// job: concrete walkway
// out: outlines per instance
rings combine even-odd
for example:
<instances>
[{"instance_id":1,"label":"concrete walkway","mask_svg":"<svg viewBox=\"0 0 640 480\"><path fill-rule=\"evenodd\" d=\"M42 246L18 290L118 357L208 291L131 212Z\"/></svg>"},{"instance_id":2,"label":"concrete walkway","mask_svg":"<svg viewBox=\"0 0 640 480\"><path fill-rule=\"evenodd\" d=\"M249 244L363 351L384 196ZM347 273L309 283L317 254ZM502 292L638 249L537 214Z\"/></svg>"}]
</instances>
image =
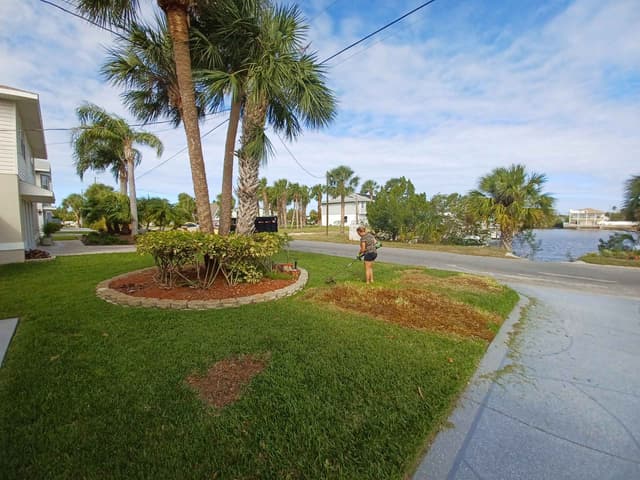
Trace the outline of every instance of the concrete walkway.
<instances>
[{"instance_id":1,"label":"concrete walkway","mask_svg":"<svg viewBox=\"0 0 640 480\"><path fill-rule=\"evenodd\" d=\"M0 320L0 366L2 366L3 361L11 340L15 331L18 322L18 318L12 318Z\"/></svg>"},{"instance_id":2,"label":"concrete walkway","mask_svg":"<svg viewBox=\"0 0 640 480\"><path fill-rule=\"evenodd\" d=\"M79 240L68 240L64 241L57 241L51 246L40 246L39 249L49 252L53 256L83 255L105 253L112 253L135 252L136 248L135 245L106 245L86 246Z\"/></svg>"},{"instance_id":3,"label":"concrete walkway","mask_svg":"<svg viewBox=\"0 0 640 480\"><path fill-rule=\"evenodd\" d=\"M414 480L431 479L525 479L529 480L544 479L640 479L640 300L536 286L511 285L530 300L511 335L507 323L493 343L478 372L449 420L455 426L440 433L414 476Z\"/></svg>"}]
</instances>

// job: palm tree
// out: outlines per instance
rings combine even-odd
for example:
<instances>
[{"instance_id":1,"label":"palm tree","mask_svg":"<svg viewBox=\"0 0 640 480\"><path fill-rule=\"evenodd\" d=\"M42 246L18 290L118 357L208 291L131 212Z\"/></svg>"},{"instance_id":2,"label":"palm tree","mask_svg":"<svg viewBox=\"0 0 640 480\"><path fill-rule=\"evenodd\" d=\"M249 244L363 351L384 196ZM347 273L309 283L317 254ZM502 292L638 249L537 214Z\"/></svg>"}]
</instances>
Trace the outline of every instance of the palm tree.
<instances>
[{"instance_id":1,"label":"palm tree","mask_svg":"<svg viewBox=\"0 0 640 480\"><path fill-rule=\"evenodd\" d=\"M553 212L553 206L555 199L548 194L542 192L542 188L547 179L545 175L536 173L527 174L525 165L512 165L508 168L497 168L479 180L479 189L470 192L470 205L471 213L476 214L486 221L493 221L499 225L501 233L501 242L504 249L511 253L514 235L523 230L531 228L543 223Z\"/></svg>"},{"instance_id":2,"label":"palm tree","mask_svg":"<svg viewBox=\"0 0 640 480\"><path fill-rule=\"evenodd\" d=\"M310 188L310 193L311 197L317 199L317 221L319 225L322 225L322 197L325 192L325 186L321 184L317 184Z\"/></svg>"},{"instance_id":3,"label":"palm tree","mask_svg":"<svg viewBox=\"0 0 640 480\"><path fill-rule=\"evenodd\" d=\"M257 194L261 197L263 208L263 215L268 216L271 214L270 209L268 180L264 177L260 179Z\"/></svg>"},{"instance_id":4,"label":"palm tree","mask_svg":"<svg viewBox=\"0 0 640 480\"><path fill-rule=\"evenodd\" d=\"M344 233L345 200L345 197L354 193L359 182L359 178L355 176L353 170L346 166L340 166L328 172L328 183L329 193L335 198L340 198L341 206L340 233Z\"/></svg>"},{"instance_id":5,"label":"palm tree","mask_svg":"<svg viewBox=\"0 0 640 480\"><path fill-rule=\"evenodd\" d=\"M373 198L375 194L379 188L379 185L373 180L367 180L361 184L360 193L363 195L367 195L371 201Z\"/></svg>"},{"instance_id":6,"label":"palm tree","mask_svg":"<svg viewBox=\"0 0 640 480\"><path fill-rule=\"evenodd\" d=\"M301 185L298 192L299 196L298 204L299 210L300 227L306 226L307 213L307 209L310 199L310 188L305 185Z\"/></svg>"},{"instance_id":7,"label":"palm tree","mask_svg":"<svg viewBox=\"0 0 640 480\"><path fill-rule=\"evenodd\" d=\"M257 213L255 209L260 165L272 151L270 143L265 133L265 123L269 122L273 130L291 140L301 133L303 124L311 128L320 128L328 124L335 115L335 98L324 82L324 71L314 55L305 53L305 37L306 27L302 22L302 14L296 6L270 7L261 10L259 37L255 56L247 77L240 149L238 156L239 173L237 190L239 199L238 220L238 232L246 234L252 232L254 219Z\"/></svg>"},{"instance_id":8,"label":"palm tree","mask_svg":"<svg viewBox=\"0 0 640 480\"><path fill-rule=\"evenodd\" d=\"M273 196L276 200L278 220L279 226L280 224L282 228L286 228L286 209L289 202L289 182L285 179L281 179L274 182L273 189Z\"/></svg>"},{"instance_id":9,"label":"palm tree","mask_svg":"<svg viewBox=\"0 0 640 480\"><path fill-rule=\"evenodd\" d=\"M146 132L132 130L124 119L108 113L104 109L92 104L85 104L75 109L81 126L73 130L72 135L76 165L85 164L87 158L92 158L100 152L111 151L111 159L118 159L119 165L125 165L128 183L130 209L131 213L131 235L136 236L138 229L138 217L136 200L135 177L134 173L135 165L140 162L141 156L140 152L134 148L134 144L145 145L156 150L158 156L162 155L163 149L161 141L153 134Z\"/></svg>"},{"instance_id":10,"label":"palm tree","mask_svg":"<svg viewBox=\"0 0 640 480\"><path fill-rule=\"evenodd\" d=\"M625 194L623 210L627 219L633 221L640 220L640 175L636 175L628 179L625 183Z\"/></svg>"},{"instance_id":11,"label":"palm tree","mask_svg":"<svg viewBox=\"0 0 640 480\"><path fill-rule=\"evenodd\" d=\"M66 211L71 210L75 218L76 223L78 227L82 227L82 209L84 205L85 200L82 195L75 193L66 197L62 202L62 206Z\"/></svg>"},{"instance_id":12,"label":"palm tree","mask_svg":"<svg viewBox=\"0 0 640 480\"><path fill-rule=\"evenodd\" d=\"M157 0L159 6L165 14L173 46L173 54L182 110L182 119L187 139L192 178L201 227L204 231L213 232L213 225L209 201L209 196L199 130L198 118L191 67L191 60L189 48L189 12L198 3L191 0ZM139 4L139 0L78 0L76 4L78 11L101 25L113 25L119 27L124 27L134 22Z\"/></svg>"},{"instance_id":13,"label":"palm tree","mask_svg":"<svg viewBox=\"0 0 640 480\"><path fill-rule=\"evenodd\" d=\"M127 166L122 156L118 155L117 150L113 148L107 143L100 145L91 140L86 146L83 142L87 137L78 141L73 141L74 145L74 164L78 175L82 181L85 173L89 170L96 172L101 172L110 169L115 179L119 184L119 190L121 195L127 195Z\"/></svg>"}]
</instances>

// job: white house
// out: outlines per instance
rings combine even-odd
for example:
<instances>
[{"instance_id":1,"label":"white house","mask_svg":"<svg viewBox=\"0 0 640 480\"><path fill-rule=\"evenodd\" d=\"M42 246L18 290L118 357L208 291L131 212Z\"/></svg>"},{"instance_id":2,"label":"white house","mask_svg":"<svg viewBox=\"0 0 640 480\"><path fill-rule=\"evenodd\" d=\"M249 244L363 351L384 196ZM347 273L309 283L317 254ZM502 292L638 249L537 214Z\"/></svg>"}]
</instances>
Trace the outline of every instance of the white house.
<instances>
[{"instance_id":1,"label":"white house","mask_svg":"<svg viewBox=\"0 0 640 480\"><path fill-rule=\"evenodd\" d=\"M563 224L564 228L599 228L602 223L610 219L606 216L606 212L590 208L585 208L583 209L569 209L569 221Z\"/></svg>"},{"instance_id":2,"label":"white house","mask_svg":"<svg viewBox=\"0 0 640 480\"><path fill-rule=\"evenodd\" d=\"M367 224L367 204L373 200L366 196L355 193L345 197L345 209L344 213L345 219L345 225L350 225ZM322 225L327 225L327 218L330 225L340 225L341 213L341 202L340 198L329 197L328 204L328 218L327 215L327 205L323 197L322 214Z\"/></svg>"},{"instance_id":3,"label":"white house","mask_svg":"<svg viewBox=\"0 0 640 480\"><path fill-rule=\"evenodd\" d=\"M55 200L51 187L51 171L47 156L38 94L0 85L0 264L25 261L24 250L36 248L40 235L40 229L47 216L46 211Z\"/></svg>"}]
</instances>

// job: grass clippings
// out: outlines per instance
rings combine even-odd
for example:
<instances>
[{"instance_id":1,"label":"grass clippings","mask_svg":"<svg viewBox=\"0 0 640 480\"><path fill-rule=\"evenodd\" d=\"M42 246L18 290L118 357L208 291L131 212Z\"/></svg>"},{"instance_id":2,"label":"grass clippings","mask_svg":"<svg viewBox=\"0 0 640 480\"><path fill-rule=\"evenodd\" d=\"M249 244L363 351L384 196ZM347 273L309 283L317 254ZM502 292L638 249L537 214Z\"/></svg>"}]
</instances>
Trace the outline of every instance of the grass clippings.
<instances>
[{"instance_id":1,"label":"grass clippings","mask_svg":"<svg viewBox=\"0 0 640 480\"><path fill-rule=\"evenodd\" d=\"M205 375L192 374L186 380L189 385L196 390L200 399L207 404L218 408L222 408L238 400L244 389L256 375L260 374L266 367L270 357L270 353L262 355L245 355L227 358L217 362L209 368Z\"/></svg>"},{"instance_id":2,"label":"grass clippings","mask_svg":"<svg viewBox=\"0 0 640 480\"><path fill-rule=\"evenodd\" d=\"M379 287L371 288L352 285L339 285L330 289L326 289L317 293L318 300L332 303L341 308L369 315L393 323L408 327L483 339L491 342L496 333L489 326L501 323L501 319L495 314L481 311L476 308L434 292L419 288L410 288L396 289Z\"/></svg>"}]
</instances>

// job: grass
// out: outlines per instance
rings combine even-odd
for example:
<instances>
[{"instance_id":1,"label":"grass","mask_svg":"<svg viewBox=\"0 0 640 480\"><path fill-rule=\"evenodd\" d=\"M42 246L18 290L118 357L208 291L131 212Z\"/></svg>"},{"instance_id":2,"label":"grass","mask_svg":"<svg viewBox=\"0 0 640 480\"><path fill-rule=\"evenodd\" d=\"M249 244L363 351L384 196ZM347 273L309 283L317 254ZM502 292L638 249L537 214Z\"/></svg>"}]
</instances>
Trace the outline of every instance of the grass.
<instances>
[{"instance_id":1,"label":"grass","mask_svg":"<svg viewBox=\"0 0 640 480\"><path fill-rule=\"evenodd\" d=\"M624 266L635 267L640 267L640 257L635 259L630 259L618 258L610 256L603 256L597 253L591 253L578 258L587 263L602 265Z\"/></svg>"},{"instance_id":2,"label":"grass","mask_svg":"<svg viewBox=\"0 0 640 480\"><path fill-rule=\"evenodd\" d=\"M494 247L484 246L469 246L453 245L431 244L417 244L401 242L384 241L382 246L392 248L399 248L441 252L480 256L485 256L501 258L507 258L503 249ZM288 233L293 240L304 240L321 241L335 243L342 243L357 244L357 241L348 241L348 227L345 226L345 233L341 234L338 227L329 227L328 236L326 231L326 227L314 226L308 226L301 230L295 229L282 229L281 232Z\"/></svg>"},{"instance_id":3,"label":"grass","mask_svg":"<svg viewBox=\"0 0 640 480\"><path fill-rule=\"evenodd\" d=\"M411 473L428 439L436 432L475 369L488 344L484 340L411 329L355 313L330 310L300 295L270 303L217 311L185 311L127 308L105 303L94 295L98 281L152 264L151 259L133 254L107 254L57 258L54 262L0 266L0 318L19 316L21 320L0 372L0 467L3 478L187 478L246 479L317 478L402 479ZM239 401L220 410L205 406L184 380L191 374L204 374L211 364L233 355L269 353L271 359L265 371L255 378ZM293 252L298 264L310 272L309 288L328 289L324 278L333 275L350 284L360 280L362 267L345 269L346 259ZM464 299L492 311L506 313L514 304L515 293L505 288L501 293L486 293L492 300ZM393 286L404 269L397 266L376 264L376 284ZM433 271L435 279L453 276Z\"/></svg>"},{"instance_id":4,"label":"grass","mask_svg":"<svg viewBox=\"0 0 640 480\"><path fill-rule=\"evenodd\" d=\"M61 241L78 240L81 238L82 234L81 233L75 234L71 234L65 233L63 234L57 233L52 235L53 240L56 241Z\"/></svg>"}]
</instances>

